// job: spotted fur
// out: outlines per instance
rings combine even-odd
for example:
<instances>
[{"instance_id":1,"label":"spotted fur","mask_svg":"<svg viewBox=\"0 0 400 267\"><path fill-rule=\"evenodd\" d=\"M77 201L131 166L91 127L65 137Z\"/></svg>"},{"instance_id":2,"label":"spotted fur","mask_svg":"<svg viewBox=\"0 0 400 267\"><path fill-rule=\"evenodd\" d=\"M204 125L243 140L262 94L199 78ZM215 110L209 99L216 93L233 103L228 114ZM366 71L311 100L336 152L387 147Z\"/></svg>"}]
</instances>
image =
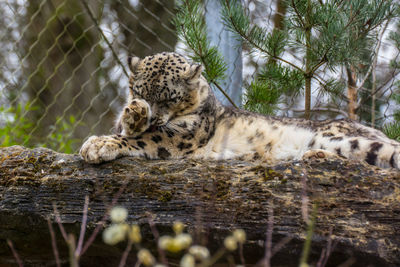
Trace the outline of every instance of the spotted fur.
<instances>
[{"instance_id":1,"label":"spotted fur","mask_svg":"<svg viewBox=\"0 0 400 267\"><path fill-rule=\"evenodd\" d=\"M111 160L123 156L138 156L154 159L190 158L223 159L237 158L251 160L260 160L271 163L308 158L341 157L362 160L370 164L385 167L400 168L399 155L400 143L388 138L381 132L346 119L338 120L314 121L292 118L270 117L224 106L217 101L206 80L201 74L203 66L189 63L182 55L174 53L161 53L142 59L135 57L129 59L128 63L132 73L130 77L129 90L129 97L116 122L117 134L108 136L92 136L82 146L80 154L87 162L98 163Z\"/></svg>"}]
</instances>

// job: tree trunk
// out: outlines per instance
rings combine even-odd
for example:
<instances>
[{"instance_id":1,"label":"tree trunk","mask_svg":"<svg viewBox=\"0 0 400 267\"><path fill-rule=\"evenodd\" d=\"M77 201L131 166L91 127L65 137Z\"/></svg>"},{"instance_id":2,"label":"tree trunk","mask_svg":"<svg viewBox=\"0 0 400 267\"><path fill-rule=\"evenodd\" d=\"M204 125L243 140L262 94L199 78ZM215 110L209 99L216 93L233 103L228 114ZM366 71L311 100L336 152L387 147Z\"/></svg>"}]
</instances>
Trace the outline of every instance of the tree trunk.
<instances>
[{"instance_id":1,"label":"tree trunk","mask_svg":"<svg viewBox=\"0 0 400 267\"><path fill-rule=\"evenodd\" d=\"M347 87L348 95L348 117L353 120L358 120L357 111L357 94L358 96L357 87L357 74L355 68L352 66L348 67L346 67L346 70L348 78L348 83L347 81L348 89Z\"/></svg>"},{"instance_id":2,"label":"tree trunk","mask_svg":"<svg viewBox=\"0 0 400 267\"><path fill-rule=\"evenodd\" d=\"M142 58L146 56L165 51L174 51L178 39L172 21L175 11L175 4L173 0L155 1L151 1L141 0L132 6L133 1L125 0L120 1L111 1L111 9L116 12L121 29L124 38L122 42L129 55L134 55Z\"/></svg>"},{"instance_id":3,"label":"tree trunk","mask_svg":"<svg viewBox=\"0 0 400 267\"><path fill-rule=\"evenodd\" d=\"M118 198L117 204L126 207L129 212L128 222L141 224L145 242L143 246L154 249L154 242L148 226L148 212L154 213L154 221L161 235L171 232L171 223L176 220L184 221L197 243L209 242L207 246L214 251L223 244L223 240L234 228L243 228L247 233L248 239L244 246L245 263L255 263L263 257L268 220L273 221L272 242L274 247L283 237L291 237L290 241L272 257L272 266L297 266L304 244L306 224L304 218L314 203L318 206L310 251L309 263L316 264L329 239L336 244L326 266L336 266L348 260L352 261L354 266L400 266L400 172L393 170L384 170L349 160L299 161L269 166L239 161L151 160L127 157L99 165L91 165L84 162L76 155L61 154L41 148L31 150L16 146L0 149L0 240L10 240L26 265L45 265L54 261L46 218L50 218L54 223L53 202L57 206L63 226L78 239L84 199L89 195L88 232L92 231L106 212L106 208L121 187L126 186ZM111 247L104 244L99 236L80 260L82 266L117 266L125 245ZM0 243L0 263L11 263L15 260L5 241ZM63 262L67 263L68 251L55 224L58 248ZM131 252L127 262L134 265L136 252Z\"/></svg>"}]
</instances>

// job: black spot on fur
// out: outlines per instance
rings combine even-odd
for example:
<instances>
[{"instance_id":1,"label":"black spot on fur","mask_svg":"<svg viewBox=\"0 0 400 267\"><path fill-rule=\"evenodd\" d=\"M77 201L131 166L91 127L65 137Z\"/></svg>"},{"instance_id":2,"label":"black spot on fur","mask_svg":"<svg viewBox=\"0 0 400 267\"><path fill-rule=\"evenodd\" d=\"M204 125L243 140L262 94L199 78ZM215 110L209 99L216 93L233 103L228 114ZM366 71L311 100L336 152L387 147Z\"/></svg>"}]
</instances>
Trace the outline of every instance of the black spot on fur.
<instances>
[{"instance_id":1,"label":"black spot on fur","mask_svg":"<svg viewBox=\"0 0 400 267\"><path fill-rule=\"evenodd\" d=\"M315 144L315 140L313 138L308 145L308 148L312 148Z\"/></svg>"},{"instance_id":2,"label":"black spot on fur","mask_svg":"<svg viewBox=\"0 0 400 267\"><path fill-rule=\"evenodd\" d=\"M265 149L266 151L270 151L272 147L272 142L269 142L269 143L265 145Z\"/></svg>"},{"instance_id":3,"label":"black spot on fur","mask_svg":"<svg viewBox=\"0 0 400 267\"><path fill-rule=\"evenodd\" d=\"M127 145L126 141L122 141L122 145L126 147Z\"/></svg>"},{"instance_id":4,"label":"black spot on fur","mask_svg":"<svg viewBox=\"0 0 400 267\"><path fill-rule=\"evenodd\" d=\"M118 144L118 145L121 150L122 146L119 142Z\"/></svg>"},{"instance_id":5,"label":"black spot on fur","mask_svg":"<svg viewBox=\"0 0 400 267\"><path fill-rule=\"evenodd\" d=\"M351 148L352 151L358 149L359 148L359 144L358 140L352 140L351 142L350 140Z\"/></svg>"},{"instance_id":6,"label":"black spot on fur","mask_svg":"<svg viewBox=\"0 0 400 267\"><path fill-rule=\"evenodd\" d=\"M169 151L163 147L159 147L158 150L158 157L161 159L168 159L171 155Z\"/></svg>"},{"instance_id":7,"label":"black spot on fur","mask_svg":"<svg viewBox=\"0 0 400 267\"><path fill-rule=\"evenodd\" d=\"M194 134L192 133L188 133L190 134L184 135L181 137L185 140L190 140L194 138Z\"/></svg>"},{"instance_id":8,"label":"black spot on fur","mask_svg":"<svg viewBox=\"0 0 400 267\"><path fill-rule=\"evenodd\" d=\"M175 135L173 131L167 129L166 132L168 136L169 137L173 137Z\"/></svg>"},{"instance_id":9,"label":"black spot on fur","mask_svg":"<svg viewBox=\"0 0 400 267\"><path fill-rule=\"evenodd\" d=\"M187 129L185 128L187 128L187 124L188 123L184 122L179 125L181 128Z\"/></svg>"},{"instance_id":10,"label":"black spot on fur","mask_svg":"<svg viewBox=\"0 0 400 267\"><path fill-rule=\"evenodd\" d=\"M343 137L332 137L331 136L330 141L339 141L343 140Z\"/></svg>"},{"instance_id":11,"label":"black spot on fur","mask_svg":"<svg viewBox=\"0 0 400 267\"><path fill-rule=\"evenodd\" d=\"M264 133L258 130L256 130L256 136L254 137L259 138L264 138Z\"/></svg>"},{"instance_id":12,"label":"black spot on fur","mask_svg":"<svg viewBox=\"0 0 400 267\"><path fill-rule=\"evenodd\" d=\"M141 141L137 141L137 145L143 149L147 144L145 142Z\"/></svg>"},{"instance_id":13,"label":"black spot on fur","mask_svg":"<svg viewBox=\"0 0 400 267\"><path fill-rule=\"evenodd\" d=\"M383 145L383 144L376 142L375 142L370 145L370 151L368 152L365 161L366 159L366 162L372 165L374 165L376 164L377 154Z\"/></svg>"},{"instance_id":14,"label":"black spot on fur","mask_svg":"<svg viewBox=\"0 0 400 267\"><path fill-rule=\"evenodd\" d=\"M253 160L257 160L261 158L260 154L256 152L253 156Z\"/></svg>"},{"instance_id":15,"label":"black spot on fur","mask_svg":"<svg viewBox=\"0 0 400 267\"><path fill-rule=\"evenodd\" d=\"M162 141L162 137L158 135L153 135L155 136L152 136L151 140L156 143L160 143L158 142Z\"/></svg>"},{"instance_id":16,"label":"black spot on fur","mask_svg":"<svg viewBox=\"0 0 400 267\"><path fill-rule=\"evenodd\" d=\"M327 132L329 133L323 133L322 136L325 137L330 137L334 136L334 134L332 133Z\"/></svg>"},{"instance_id":17,"label":"black spot on fur","mask_svg":"<svg viewBox=\"0 0 400 267\"><path fill-rule=\"evenodd\" d=\"M183 149L188 149L192 147L192 144L188 143L186 143L180 142L177 147L178 147L181 152Z\"/></svg>"},{"instance_id":18,"label":"black spot on fur","mask_svg":"<svg viewBox=\"0 0 400 267\"><path fill-rule=\"evenodd\" d=\"M343 155L341 151L341 148L336 148L335 150L336 154L342 157L343 157Z\"/></svg>"},{"instance_id":19,"label":"black spot on fur","mask_svg":"<svg viewBox=\"0 0 400 267\"><path fill-rule=\"evenodd\" d=\"M395 168L394 160L395 152L392 153L394 154L392 154L389 162L392 168Z\"/></svg>"}]
</instances>

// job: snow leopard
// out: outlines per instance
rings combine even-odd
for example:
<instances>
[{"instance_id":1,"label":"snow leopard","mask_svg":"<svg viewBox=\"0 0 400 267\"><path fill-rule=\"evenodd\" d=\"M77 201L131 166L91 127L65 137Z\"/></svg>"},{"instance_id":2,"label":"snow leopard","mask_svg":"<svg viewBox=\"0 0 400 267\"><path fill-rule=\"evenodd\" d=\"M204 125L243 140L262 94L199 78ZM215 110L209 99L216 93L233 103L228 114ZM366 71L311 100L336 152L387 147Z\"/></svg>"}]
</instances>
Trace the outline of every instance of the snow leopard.
<instances>
[{"instance_id":1,"label":"snow leopard","mask_svg":"<svg viewBox=\"0 0 400 267\"><path fill-rule=\"evenodd\" d=\"M387 168L400 168L400 143L389 138L380 131L348 119L340 119L317 121L295 118L267 116L223 105L217 100L208 82L202 74L203 66L190 62L182 55L172 52L164 52L142 58L128 57L128 64L131 71L129 79L129 90L126 102L117 118L115 126L116 134L110 135L92 136L85 141L80 150L80 155L86 162L95 164L116 159L123 156L143 157L149 159L173 159L186 158L220 160L233 159L262 161L271 164L308 158L326 158L337 157L360 160L372 165Z\"/></svg>"}]
</instances>

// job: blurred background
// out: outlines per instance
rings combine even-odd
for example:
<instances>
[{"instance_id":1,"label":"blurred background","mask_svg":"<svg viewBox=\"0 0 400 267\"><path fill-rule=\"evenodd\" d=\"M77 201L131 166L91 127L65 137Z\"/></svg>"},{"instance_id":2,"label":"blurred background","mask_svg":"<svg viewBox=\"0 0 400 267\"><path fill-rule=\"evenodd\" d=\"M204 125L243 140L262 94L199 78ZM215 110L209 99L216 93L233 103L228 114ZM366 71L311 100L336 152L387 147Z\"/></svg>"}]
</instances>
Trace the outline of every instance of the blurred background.
<instances>
[{"instance_id":1,"label":"blurred background","mask_svg":"<svg viewBox=\"0 0 400 267\"><path fill-rule=\"evenodd\" d=\"M176 5L186 5L185 0L178 3L172 0L112 0L106 1L92 0L88 1L74 0L2 0L0 4L0 110L0 146L21 145L30 147L45 146L61 152L72 153L77 152L84 139L91 135L108 134L112 132L113 122L125 101L128 83L128 71L126 61L128 54L142 57L163 51L175 51L188 56L193 54L185 39L178 36L174 22L178 10ZM357 61L353 66L345 65L332 68L319 68L317 74L319 78L312 81L311 112L310 119L321 119L351 117L365 124L380 128L396 124L397 118L399 69L396 64L399 54L397 38L397 15L393 15L373 31L373 42L365 47L366 62L372 62L373 66ZM267 108L254 104L254 90L250 86L269 59L226 29L225 24L218 16L218 0L201 1L201 11L208 28L209 40L226 60L225 76L219 80L220 89L213 87L223 103L230 104L219 91L224 89L237 105L255 111L274 115L304 117L304 95L301 82L296 92L280 94L275 102ZM247 0L239 2L251 22L272 33L281 28L290 11L285 6L284 1L274 0L255 1ZM302 66L305 52L287 45L282 53L282 58ZM348 86L357 88L357 107L354 115L348 113ZM323 93L319 79L327 81L331 78L335 79L335 94Z\"/></svg>"}]
</instances>

